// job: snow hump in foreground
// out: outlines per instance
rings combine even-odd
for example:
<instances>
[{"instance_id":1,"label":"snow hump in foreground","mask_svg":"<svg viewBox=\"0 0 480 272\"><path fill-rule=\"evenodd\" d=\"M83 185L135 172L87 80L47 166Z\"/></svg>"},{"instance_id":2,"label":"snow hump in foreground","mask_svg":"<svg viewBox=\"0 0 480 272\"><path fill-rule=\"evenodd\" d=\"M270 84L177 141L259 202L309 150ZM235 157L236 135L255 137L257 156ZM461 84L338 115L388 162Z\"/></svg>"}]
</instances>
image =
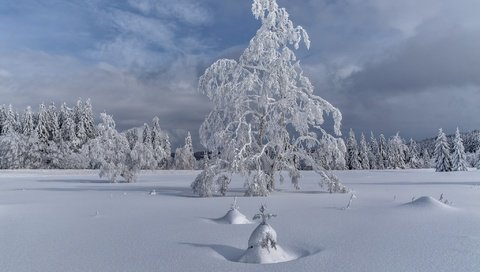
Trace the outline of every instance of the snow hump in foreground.
<instances>
[{"instance_id":1,"label":"snow hump in foreground","mask_svg":"<svg viewBox=\"0 0 480 272\"><path fill-rule=\"evenodd\" d=\"M244 254L240 257L239 262L260 264L277 263L289 261L296 259L300 257L295 254L291 254L282 249L277 243L276 245L277 236L276 231L268 224L262 223L253 231L249 239L248 243L248 247ZM265 240L269 238L276 243L273 246L265 245Z\"/></svg>"},{"instance_id":2,"label":"snow hump in foreground","mask_svg":"<svg viewBox=\"0 0 480 272\"><path fill-rule=\"evenodd\" d=\"M237 209L230 209L223 217L216 219L212 220L215 222L222 224L252 224L252 222L243 214Z\"/></svg>"},{"instance_id":3,"label":"snow hump in foreground","mask_svg":"<svg viewBox=\"0 0 480 272\"><path fill-rule=\"evenodd\" d=\"M428 196L422 196L418 198L417 198L410 202L406 203L401 206L406 207L412 207L428 209L452 209L452 207L446 204L445 204L438 200L432 197Z\"/></svg>"}]
</instances>

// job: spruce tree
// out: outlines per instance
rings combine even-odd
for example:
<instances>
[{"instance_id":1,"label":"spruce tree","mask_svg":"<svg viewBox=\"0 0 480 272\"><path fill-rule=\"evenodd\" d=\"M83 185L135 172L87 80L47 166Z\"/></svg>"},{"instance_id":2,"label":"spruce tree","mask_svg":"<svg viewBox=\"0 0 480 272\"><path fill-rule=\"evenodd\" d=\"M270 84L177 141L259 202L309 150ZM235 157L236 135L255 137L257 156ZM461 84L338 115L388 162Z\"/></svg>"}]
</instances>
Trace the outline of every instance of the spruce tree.
<instances>
[{"instance_id":1,"label":"spruce tree","mask_svg":"<svg viewBox=\"0 0 480 272\"><path fill-rule=\"evenodd\" d=\"M384 135L382 134L380 134L379 139L379 144L378 163L378 169L384 169L388 167L388 147L386 139Z\"/></svg>"},{"instance_id":2,"label":"spruce tree","mask_svg":"<svg viewBox=\"0 0 480 272\"><path fill-rule=\"evenodd\" d=\"M396 169L401 168L401 169L405 168L405 150L406 148L401 137L400 136L398 132L397 134L390 139L388 147L388 155L389 167Z\"/></svg>"},{"instance_id":3,"label":"spruce tree","mask_svg":"<svg viewBox=\"0 0 480 272\"><path fill-rule=\"evenodd\" d=\"M371 134L369 145L369 151L368 153L370 165L370 169L379 169L379 146L377 141L372 131Z\"/></svg>"},{"instance_id":4,"label":"spruce tree","mask_svg":"<svg viewBox=\"0 0 480 272\"><path fill-rule=\"evenodd\" d=\"M407 163L409 167L414 169L422 167L421 166L421 160L420 160L416 142L411 138L408 147L408 152Z\"/></svg>"},{"instance_id":5,"label":"spruce tree","mask_svg":"<svg viewBox=\"0 0 480 272\"><path fill-rule=\"evenodd\" d=\"M353 170L358 169L362 169L362 164L361 166L359 155L357 142L355 136L353 129L350 129L349 134L349 136L347 140L347 154L346 152L347 157L346 161L348 169Z\"/></svg>"},{"instance_id":6,"label":"spruce tree","mask_svg":"<svg viewBox=\"0 0 480 272\"><path fill-rule=\"evenodd\" d=\"M361 163L362 169L370 169L370 163L368 154L368 150L367 143L365 137L363 133L361 133L361 136L359 150L359 158Z\"/></svg>"},{"instance_id":7,"label":"spruce tree","mask_svg":"<svg viewBox=\"0 0 480 272\"><path fill-rule=\"evenodd\" d=\"M457 127L454 140L453 139L453 144L452 165L452 170L455 171L468 171L467 167L466 156L464 151L464 147L463 143L458 127Z\"/></svg>"},{"instance_id":8,"label":"spruce tree","mask_svg":"<svg viewBox=\"0 0 480 272\"><path fill-rule=\"evenodd\" d=\"M446 136L442 129L440 127L439 131L437 139L436 137L435 146L435 150L434 155L436 172L445 172L452 171L452 163L451 161L449 144L448 144Z\"/></svg>"}]
</instances>

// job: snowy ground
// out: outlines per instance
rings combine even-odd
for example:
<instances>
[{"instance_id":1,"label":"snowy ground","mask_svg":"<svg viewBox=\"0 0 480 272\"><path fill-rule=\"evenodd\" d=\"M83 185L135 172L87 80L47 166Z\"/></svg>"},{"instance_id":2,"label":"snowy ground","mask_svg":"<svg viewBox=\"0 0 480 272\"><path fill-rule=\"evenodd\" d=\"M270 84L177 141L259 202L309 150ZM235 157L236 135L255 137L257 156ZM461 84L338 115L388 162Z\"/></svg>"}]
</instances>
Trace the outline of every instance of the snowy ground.
<instances>
[{"instance_id":1,"label":"snowy ground","mask_svg":"<svg viewBox=\"0 0 480 272\"><path fill-rule=\"evenodd\" d=\"M278 244L286 251L301 258L283 263L263 265L234 262L242 255L255 224L237 225L220 224L214 220L225 215L232 201L231 197L203 199L192 197L189 186L197 172L179 171L145 172L135 184L106 184L92 171L22 171L0 171L0 271L251 271L480 271L480 171L444 173L436 173L431 170L376 171L347 171L337 173L357 196L349 210L342 210L351 195L321 193L314 173L305 172L301 181L302 191L293 191L289 183L281 186L279 191L267 198L238 198L239 210L250 218L257 212L261 203L266 203L270 211L279 215L269 222L278 234ZM401 205L411 201L412 197L431 196L437 200L441 193L453 203L452 207L441 205L432 200L410 205ZM241 195L242 182L238 179L233 185L233 194ZM154 188L158 195L148 195Z\"/></svg>"}]
</instances>

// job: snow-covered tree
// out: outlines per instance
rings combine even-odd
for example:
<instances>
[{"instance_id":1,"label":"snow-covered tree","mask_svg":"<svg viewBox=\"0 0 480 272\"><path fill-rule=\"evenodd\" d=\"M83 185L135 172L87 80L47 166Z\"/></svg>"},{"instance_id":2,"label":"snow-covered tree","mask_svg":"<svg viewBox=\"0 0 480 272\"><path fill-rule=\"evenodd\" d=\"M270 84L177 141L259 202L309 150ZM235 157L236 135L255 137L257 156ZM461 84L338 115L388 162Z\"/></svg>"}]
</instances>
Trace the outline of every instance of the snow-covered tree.
<instances>
[{"instance_id":1,"label":"snow-covered tree","mask_svg":"<svg viewBox=\"0 0 480 272\"><path fill-rule=\"evenodd\" d=\"M452 171L452 165L451 161L449 144L448 144L446 136L442 129L440 127L439 131L438 136L435 142L435 153L434 151L435 167L437 172L445 172Z\"/></svg>"},{"instance_id":2,"label":"snow-covered tree","mask_svg":"<svg viewBox=\"0 0 480 272\"><path fill-rule=\"evenodd\" d=\"M219 60L209 67L201 77L199 83L199 90L213 102L213 109L200 128L200 136L203 146L219 155L216 161L218 172L237 172L246 177L246 195L266 195L275 189L275 174L281 170L287 170L296 188L300 175L298 168L299 162L313 166L315 170L321 170L312 157L310 150L318 144L317 133L327 133L320 127L324 121L324 112L333 116L335 134L340 134L341 115L339 110L323 99L313 94L313 86L303 72L295 55L293 49L298 49L302 40L308 48L310 43L306 31L300 26L294 26L285 9L279 7L275 0L253 0L252 11L255 17L261 20L262 25L238 61L227 59ZM191 188L200 188L196 184L198 177ZM200 181L206 184L215 183ZM209 176L202 172L201 176ZM195 191L201 195L205 194Z\"/></svg>"},{"instance_id":3,"label":"snow-covered tree","mask_svg":"<svg viewBox=\"0 0 480 272\"><path fill-rule=\"evenodd\" d=\"M317 163L327 170L332 170L336 169L341 170L346 169L345 155L346 153L346 147L343 139L333 137L325 133L319 141L319 146L315 151L315 155L314 157Z\"/></svg>"},{"instance_id":4,"label":"snow-covered tree","mask_svg":"<svg viewBox=\"0 0 480 272\"><path fill-rule=\"evenodd\" d=\"M14 131L6 130L5 134L0 137L0 168L5 169L16 169L24 167L23 161L23 157L25 150L24 138L21 135Z\"/></svg>"},{"instance_id":5,"label":"snow-covered tree","mask_svg":"<svg viewBox=\"0 0 480 272\"><path fill-rule=\"evenodd\" d=\"M452 165L452 170L455 171L465 171L469 170L467 168L466 155L464 151L464 147L463 143L458 127L457 127L454 140L453 139L453 144Z\"/></svg>"},{"instance_id":6,"label":"snow-covered tree","mask_svg":"<svg viewBox=\"0 0 480 272\"><path fill-rule=\"evenodd\" d=\"M90 155L90 159L96 162L100 168L100 177L107 177L112 182L117 182L119 177L123 177L127 182L131 182L135 181L136 175L139 170L138 158L139 154L136 150L132 155L126 137L118 132L115 127L115 123L112 117L102 112L101 117L102 122L98 126L98 137L88 143Z\"/></svg>"},{"instance_id":7,"label":"snow-covered tree","mask_svg":"<svg viewBox=\"0 0 480 272\"><path fill-rule=\"evenodd\" d=\"M183 148L177 148L175 154L175 168L177 169L190 170L194 169L195 164L196 160L194 156L193 149L192 141L191 136L189 131L185 139L185 144Z\"/></svg>"},{"instance_id":8,"label":"snow-covered tree","mask_svg":"<svg viewBox=\"0 0 480 272\"><path fill-rule=\"evenodd\" d=\"M404 143L398 132L397 133L397 134L392 137L389 141L388 146L388 157L389 167L394 169L401 168L401 169L405 168L405 151L407 148Z\"/></svg>"},{"instance_id":9,"label":"snow-covered tree","mask_svg":"<svg viewBox=\"0 0 480 272\"><path fill-rule=\"evenodd\" d=\"M11 104L10 104L7 111L6 110L5 115L2 126L2 132L1 132L3 135L11 133L16 131L17 125L17 123L15 113Z\"/></svg>"},{"instance_id":10,"label":"snow-covered tree","mask_svg":"<svg viewBox=\"0 0 480 272\"><path fill-rule=\"evenodd\" d=\"M168 166L171 152L171 148L169 140L167 134L161 130L160 126L159 117L154 117L152 121L152 126L151 130L152 136L152 144L153 154L156 161L156 165L155 168L166 169Z\"/></svg>"},{"instance_id":11,"label":"snow-covered tree","mask_svg":"<svg viewBox=\"0 0 480 272\"><path fill-rule=\"evenodd\" d=\"M380 160L379 157L379 146L377 141L373 133L374 132L371 132L370 143L369 141L368 152L368 156L370 164L370 169L379 169Z\"/></svg>"},{"instance_id":12,"label":"snow-covered tree","mask_svg":"<svg viewBox=\"0 0 480 272\"><path fill-rule=\"evenodd\" d=\"M417 146L416 142L412 139L410 139L408 146L408 150L406 158L407 159L407 163L409 167L414 169L423 167L422 166L422 164L417 147Z\"/></svg>"},{"instance_id":13,"label":"snow-covered tree","mask_svg":"<svg viewBox=\"0 0 480 272\"><path fill-rule=\"evenodd\" d=\"M367 143L365 137L366 136L362 133L361 132L361 136L359 148L359 158L361 165L362 169L370 169L370 164L368 154L368 150Z\"/></svg>"},{"instance_id":14,"label":"snow-covered tree","mask_svg":"<svg viewBox=\"0 0 480 272\"><path fill-rule=\"evenodd\" d=\"M26 136L30 136L34 131L35 130L34 117L30 106L28 106L25 110L25 111L22 118L22 133Z\"/></svg>"},{"instance_id":15,"label":"snow-covered tree","mask_svg":"<svg viewBox=\"0 0 480 272\"><path fill-rule=\"evenodd\" d=\"M425 168L430 168L432 167L431 162L431 157L429 152L427 148L424 148L421 153L421 157L422 167Z\"/></svg>"},{"instance_id":16,"label":"snow-covered tree","mask_svg":"<svg viewBox=\"0 0 480 272\"><path fill-rule=\"evenodd\" d=\"M347 155L346 161L348 169L352 170L361 169L362 169L362 166L360 162L358 147L357 141L353 129L350 129L349 134L346 145L347 151L346 155Z\"/></svg>"},{"instance_id":17,"label":"snow-covered tree","mask_svg":"<svg viewBox=\"0 0 480 272\"><path fill-rule=\"evenodd\" d=\"M388 145L385 136L382 134L380 134L379 139L379 143L378 141L379 146L378 161L378 169L384 169L388 167Z\"/></svg>"},{"instance_id":18,"label":"snow-covered tree","mask_svg":"<svg viewBox=\"0 0 480 272\"><path fill-rule=\"evenodd\" d=\"M47 113L47 117L46 128L48 132L49 135L48 140L57 143L60 141L61 137L60 127L59 125L57 111L54 103L52 103L48 108Z\"/></svg>"}]
</instances>

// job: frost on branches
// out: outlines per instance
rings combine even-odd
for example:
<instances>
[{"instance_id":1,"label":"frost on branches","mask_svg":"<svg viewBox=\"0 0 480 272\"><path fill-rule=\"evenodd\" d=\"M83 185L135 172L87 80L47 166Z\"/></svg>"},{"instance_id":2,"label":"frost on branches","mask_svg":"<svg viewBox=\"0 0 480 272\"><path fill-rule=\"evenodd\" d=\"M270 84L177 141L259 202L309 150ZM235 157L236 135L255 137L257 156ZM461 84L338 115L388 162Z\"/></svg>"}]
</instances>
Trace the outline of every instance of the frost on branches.
<instances>
[{"instance_id":1,"label":"frost on branches","mask_svg":"<svg viewBox=\"0 0 480 272\"><path fill-rule=\"evenodd\" d=\"M312 152L319 143L318 139L328 134L320 127L324 122L324 113L333 115L335 135L340 135L341 117L340 111L325 100L314 94L313 86L303 72L295 55L293 49L298 49L302 41L308 49L310 43L307 33L302 27L293 25L286 10L279 7L275 0L254 0L252 8L253 15L263 23L238 61L223 58L217 61L208 68L199 80L199 90L213 102L213 109L200 128L200 137L203 145L219 156L193 181L192 188L197 195L208 196L213 192L218 191L217 176L221 175L230 176L224 173L239 173L245 177L246 196L266 196L275 189L275 174L287 170L293 184L297 189L300 176L299 168L300 164L310 166L319 173L323 173L322 168L312 157ZM339 188L345 189L342 184L337 184Z\"/></svg>"}]
</instances>

